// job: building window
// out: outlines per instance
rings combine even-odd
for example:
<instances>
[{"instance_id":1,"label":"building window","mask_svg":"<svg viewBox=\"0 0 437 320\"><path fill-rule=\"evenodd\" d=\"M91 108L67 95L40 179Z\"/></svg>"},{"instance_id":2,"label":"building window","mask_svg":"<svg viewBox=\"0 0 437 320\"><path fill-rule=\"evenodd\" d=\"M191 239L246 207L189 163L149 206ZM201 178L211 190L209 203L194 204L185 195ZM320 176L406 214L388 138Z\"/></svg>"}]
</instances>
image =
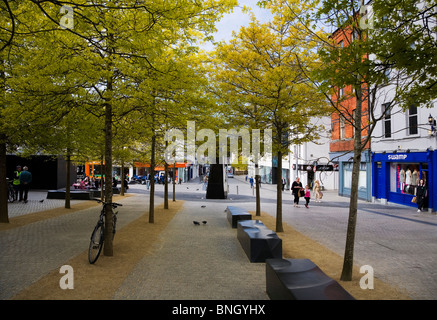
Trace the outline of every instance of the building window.
<instances>
[{"instance_id":1,"label":"building window","mask_svg":"<svg viewBox=\"0 0 437 320\"><path fill-rule=\"evenodd\" d=\"M428 182L428 163L390 163L390 191L393 192L412 195L415 195L417 186L419 184L420 178L424 180L426 186Z\"/></svg>"},{"instance_id":2,"label":"building window","mask_svg":"<svg viewBox=\"0 0 437 320\"><path fill-rule=\"evenodd\" d=\"M409 135L413 135L418 134L418 126L417 107L415 106L411 106L408 111L408 133Z\"/></svg>"},{"instance_id":3,"label":"building window","mask_svg":"<svg viewBox=\"0 0 437 320\"><path fill-rule=\"evenodd\" d=\"M341 115L339 116L340 120L340 140L345 139L345 120L343 115Z\"/></svg>"},{"instance_id":4,"label":"building window","mask_svg":"<svg viewBox=\"0 0 437 320\"><path fill-rule=\"evenodd\" d=\"M383 119L383 136L386 138L391 138L391 106L390 108L391 103L386 103L382 105Z\"/></svg>"},{"instance_id":5,"label":"building window","mask_svg":"<svg viewBox=\"0 0 437 320\"><path fill-rule=\"evenodd\" d=\"M389 83L389 82L391 79L391 72L392 72L391 68L387 68L384 70L384 74L386 78L385 81L385 83Z\"/></svg>"}]
</instances>

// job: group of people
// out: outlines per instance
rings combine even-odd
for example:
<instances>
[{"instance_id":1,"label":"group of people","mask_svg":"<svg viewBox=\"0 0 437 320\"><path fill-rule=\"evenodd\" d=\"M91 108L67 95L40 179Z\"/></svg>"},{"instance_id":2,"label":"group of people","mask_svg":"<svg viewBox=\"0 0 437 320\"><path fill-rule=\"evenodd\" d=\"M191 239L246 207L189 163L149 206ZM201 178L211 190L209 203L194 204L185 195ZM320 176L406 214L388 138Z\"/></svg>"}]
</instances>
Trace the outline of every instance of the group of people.
<instances>
[{"instance_id":1,"label":"group of people","mask_svg":"<svg viewBox=\"0 0 437 320\"><path fill-rule=\"evenodd\" d=\"M17 171L14 171L13 181L12 183L14 188L15 194L15 199L18 199L18 201L24 201L24 203L28 203L28 193L30 188L30 184L32 181L32 174L28 171L28 167L24 165L23 169L20 165L17 165L16 170Z\"/></svg>"},{"instance_id":2,"label":"group of people","mask_svg":"<svg viewBox=\"0 0 437 320\"><path fill-rule=\"evenodd\" d=\"M292 195L293 193L294 199L294 207L299 207L299 198L303 196L305 200L305 207L309 209L309 204L311 197L311 190L309 185L306 185L304 189L303 187L299 177L295 179L297 180L292 183L291 190ZM321 187L319 182L317 179L314 183L313 189L315 197L315 202L321 202L321 201L323 194L321 191Z\"/></svg>"},{"instance_id":3,"label":"group of people","mask_svg":"<svg viewBox=\"0 0 437 320\"><path fill-rule=\"evenodd\" d=\"M86 176L82 179L78 179L78 181L72 184L75 189L89 189L87 188L94 189L94 188L98 189L102 183L101 178L91 177Z\"/></svg>"},{"instance_id":4,"label":"group of people","mask_svg":"<svg viewBox=\"0 0 437 320\"><path fill-rule=\"evenodd\" d=\"M294 196L294 207L299 207L299 198L303 196L306 202L304 207L308 208L311 196L311 190L308 184L304 189L301 183L299 177L293 183L291 187L291 192ZM425 202L427 195L427 189L425 184L424 179L420 179L418 184L416 188L415 195L416 201L418 208L417 212L421 212L424 208ZM321 191L320 183L317 179L314 183L313 191L315 196L315 202L320 202L323 195Z\"/></svg>"},{"instance_id":5,"label":"group of people","mask_svg":"<svg viewBox=\"0 0 437 320\"><path fill-rule=\"evenodd\" d=\"M105 183L105 179L102 177L94 177L96 176L90 177L86 176L82 179L79 179L76 183L72 184L75 189L99 189ZM118 185L118 181L116 177L113 177L112 182L112 187L117 187ZM129 188L127 179L125 177L124 182L125 191Z\"/></svg>"}]
</instances>

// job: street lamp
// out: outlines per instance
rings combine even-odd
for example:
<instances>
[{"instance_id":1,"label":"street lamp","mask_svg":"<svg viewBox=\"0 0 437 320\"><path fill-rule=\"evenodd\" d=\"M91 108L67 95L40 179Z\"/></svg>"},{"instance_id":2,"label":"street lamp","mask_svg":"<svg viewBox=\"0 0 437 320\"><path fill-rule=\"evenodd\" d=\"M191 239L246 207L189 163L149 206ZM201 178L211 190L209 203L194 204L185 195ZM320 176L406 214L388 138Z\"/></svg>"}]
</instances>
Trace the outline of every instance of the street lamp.
<instances>
[{"instance_id":1,"label":"street lamp","mask_svg":"<svg viewBox=\"0 0 437 320\"><path fill-rule=\"evenodd\" d=\"M429 136L434 136L436 133L436 120L432 117L431 113L428 118L428 122L430 126L430 130L428 132Z\"/></svg>"}]
</instances>

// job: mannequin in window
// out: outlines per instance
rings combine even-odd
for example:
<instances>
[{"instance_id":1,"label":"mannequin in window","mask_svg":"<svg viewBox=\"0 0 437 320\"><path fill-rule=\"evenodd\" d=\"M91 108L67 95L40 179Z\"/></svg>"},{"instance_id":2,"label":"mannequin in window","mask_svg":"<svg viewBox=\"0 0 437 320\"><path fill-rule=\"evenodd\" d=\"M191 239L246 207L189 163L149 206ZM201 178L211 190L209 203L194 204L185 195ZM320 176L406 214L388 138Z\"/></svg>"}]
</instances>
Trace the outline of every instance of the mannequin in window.
<instances>
[{"instance_id":1,"label":"mannequin in window","mask_svg":"<svg viewBox=\"0 0 437 320\"><path fill-rule=\"evenodd\" d=\"M417 185L418 183L419 175L417 169L414 169L413 173L412 174L412 180L411 184L413 185Z\"/></svg>"},{"instance_id":2,"label":"mannequin in window","mask_svg":"<svg viewBox=\"0 0 437 320\"><path fill-rule=\"evenodd\" d=\"M412 173L410 169L408 167L406 173L405 187L405 191L406 193L410 193L411 195L411 187Z\"/></svg>"},{"instance_id":3,"label":"mannequin in window","mask_svg":"<svg viewBox=\"0 0 437 320\"><path fill-rule=\"evenodd\" d=\"M410 169L408 167L406 173L406 177L405 181L406 185L410 185L412 181L411 178L412 180L412 174Z\"/></svg>"},{"instance_id":4,"label":"mannequin in window","mask_svg":"<svg viewBox=\"0 0 437 320\"><path fill-rule=\"evenodd\" d=\"M399 176L400 188L402 194L404 192L405 184L405 170L402 168L399 173Z\"/></svg>"}]
</instances>

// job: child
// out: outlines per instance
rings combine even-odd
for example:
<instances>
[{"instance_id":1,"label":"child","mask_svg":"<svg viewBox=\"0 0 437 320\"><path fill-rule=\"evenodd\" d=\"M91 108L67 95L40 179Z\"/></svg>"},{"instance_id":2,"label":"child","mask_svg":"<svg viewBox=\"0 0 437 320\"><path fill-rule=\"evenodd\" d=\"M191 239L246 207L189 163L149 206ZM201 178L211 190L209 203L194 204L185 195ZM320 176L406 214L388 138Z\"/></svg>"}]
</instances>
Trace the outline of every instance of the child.
<instances>
[{"instance_id":1,"label":"child","mask_svg":"<svg viewBox=\"0 0 437 320\"><path fill-rule=\"evenodd\" d=\"M310 199L311 195L310 194L310 190L309 185L306 185L304 193L304 197L306 201L305 207L308 208L309 208L308 206Z\"/></svg>"}]
</instances>

